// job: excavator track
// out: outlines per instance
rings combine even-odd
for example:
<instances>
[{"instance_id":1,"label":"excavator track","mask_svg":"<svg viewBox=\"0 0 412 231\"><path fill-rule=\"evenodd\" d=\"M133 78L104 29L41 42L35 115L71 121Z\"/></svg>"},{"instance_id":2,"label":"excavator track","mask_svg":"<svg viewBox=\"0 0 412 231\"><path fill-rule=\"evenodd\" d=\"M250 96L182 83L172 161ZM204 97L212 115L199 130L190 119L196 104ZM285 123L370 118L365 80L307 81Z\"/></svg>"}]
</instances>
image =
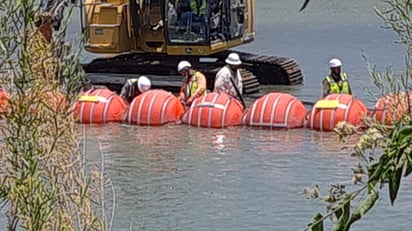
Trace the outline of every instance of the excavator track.
<instances>
[{"instance_id":1,"label":"excavator track","mask_svg":"<svg viewBox=\"0 0 412 231\"><path fill-rule=\"evenodd\" d=\"M245 69L241 69L240 72L242 77L244 89L244 94L252 94L260 91L260 84L256 76L251 72Z\"/></svg>"},{"instance_id":2,"label":"excavator track","mask_svg":"<svg viewBox=\"0 0 412 231\"><path fill-rule=\"evenodd\" d=\"M303 80L304 78L301 70L298 64L294 59L282 57L271 56L251 54L250 53L238 52L245 66L258 77L259 83L267 85L298 85L303 84Z\"/></svg>"},{"instance_id":3,"label":"excavator track","mask_svg":"<svg viewBox=\"0 0 412 231\"><path fill-rule=\"evenodd\" d=\"M160 88L175 92L179 90L181 78L177 72L176 67L179 61L184 60L191 62L192 66L204 73L207 79L208 90L213 90L215 76L218 70L225 65L225 60L228 54L232 52L237 52L241 58L242 62L242 66L241 73L243 78L244 94L251 94L259 92L260 88L260 84L269 85L297 85L303 83L303 76L299 66L294 59L280 57L259 55L229 50L206 57L192 56L174 56L154 53L150 54L144 54L134 53L119 55L114 57L98 58L87 64L83 64L82 66L88 78L92 84L107 85L111 90L119 91L124 82L129 78L145 75L151 79L153 88Z\"/></svg>"}]
</instances>

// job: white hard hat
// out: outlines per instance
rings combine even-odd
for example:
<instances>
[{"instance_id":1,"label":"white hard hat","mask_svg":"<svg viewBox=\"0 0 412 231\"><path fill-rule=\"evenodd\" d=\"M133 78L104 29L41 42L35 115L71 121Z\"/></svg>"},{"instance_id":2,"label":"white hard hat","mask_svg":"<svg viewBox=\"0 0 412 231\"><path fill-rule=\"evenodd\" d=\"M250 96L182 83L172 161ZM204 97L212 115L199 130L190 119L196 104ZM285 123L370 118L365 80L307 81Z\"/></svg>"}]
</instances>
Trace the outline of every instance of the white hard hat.
<instances>
[{"instance_id":1,"label":"white hard hat","mask_svg":"<svg viewBox=\"0 0 412 231\"><path fill-rule=\"evenodd\" d=\"M149 90L151 86L151 81L145 76L140 76L138 80L138 87L139 91L143 93L144 92L145 92Z\"/></svg>"},{"instance_id":2,"label":"white hard hat","mask_svg":"<svg viewBox=\"0 0 412 231\"><path fill-rule=\"evenodd\" d=\"M180 72L184 69L186 68L190 68L191 66L191 65L188 61L184 60L180 62L179 63L177 67L177 71Z\"/></svg>"},{"instance_id":3,"label":"white hard hat","mask_svg":"<svg viewBox=\"0 0 412 231\"><path fill-rule=\"evenodd\" d=\"M342 66L342 62L338 59L336 58L334 58L330 60L329 63L329 67L332 68L338 67Z\"/></svg>"},{"instance_id":4,"label":"white hard hat","mask_svg":"<svg viewBox=\"0 0 412 231\"><path fill-rule=\"evenodd\" d=\"M234 65L240 65L242 63L238 54L236 53L230 53L226 59L225 61L227 64Z\"/></svg>"}]
</instances>

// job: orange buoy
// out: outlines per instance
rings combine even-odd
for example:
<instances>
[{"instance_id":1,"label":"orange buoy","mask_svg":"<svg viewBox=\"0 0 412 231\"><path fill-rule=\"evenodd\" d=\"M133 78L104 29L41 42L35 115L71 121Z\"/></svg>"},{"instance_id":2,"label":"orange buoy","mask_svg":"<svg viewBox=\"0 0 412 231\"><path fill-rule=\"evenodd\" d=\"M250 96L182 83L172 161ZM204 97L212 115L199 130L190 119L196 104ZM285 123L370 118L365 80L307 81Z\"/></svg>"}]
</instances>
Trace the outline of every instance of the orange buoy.
<instances>
[{"instance_id":1,"label":"orange buoy","mask_svg":"<svg viewBox=\"0 0 412 231\"><path fill-rule=\"evenodd\" d=\"M381 97L376 103L374 107L374 110L371 115L379 122L386 125L391 125L398 121L402 119L405 114L409 113L411 116L412 100L412 96L411 92L407 98L407 93L399 93L397 94L392 94Z\"/></svg>"},{"instance_id":2,"label":"orange buoy","mask_svg":"<svg viewBox=\"0 0 412 231\"><path fill-rule=\"evenodd\" d=\"M263 96L258 99L248 108L243 117L243 124L249 126L269 127L278 128L299 128L304 126L304 124L306 113L306 108L300 100L293 96L289 94L285 93L270 93Z\"/></svg>"},{"instance_id":3,"label":"orange buoy","mask_svg":"<svg viewBox=\"0 0 412 231\"><path fill-rule=\"evenodd\" d=\"M0 114L7 113L9 110L9 102L10 98L9 93L5 90L1 88L0 89Z\"/></svg>"},{"instance_id":4,"label":"orange buoy","mask_svg":"<svg viewBox=\"0 0 412 231\"><path fill-rule=\"evenodd\" d=\"M219 94L215 92L211 92L203 96L196 98L193 102L189 109L183 114L182 119L183 123L199 127L214 128L222 128L230 126L236 126L241 125L243 112L243 107L239 101L232 97L224 93Z\"/></svg>"},{"instance_id":5,"label":"orange buoy","mask_svg":"<svg viewBox=\"0 0 412 231\"><path fill-rule=\"evenodd\" d=\"M56 112L65 109L67 101L66 100L66 96L62 93L58 91L49 91L42 95L42 96L45 102L50 108Z\"/></svg>"},{"instance_id":6,"label":"orange buoy","mask_svg":"<svg viewBox=\"0 0 412 231\"><path fill-rule=\"evenodd\" d=\"M28 111L33 114L39 113L41 111L49 111L45 113L52 113L64 110L68 106L65 95L59 91L55 90L50 90L46 91L39 92L35 91L30 91L22 98L17 97L14 100L19 103L23 101L28 107Z\"/></svg>"},{"instance_id":7,"label":"orange buoy","mask_svg":"<svg viewBox=\"0 0 412 231\"><path fill-rule=\"evenodd\" d=\"M360 125L362 117L366 116L367 112L367 108L360 99L355 98L351 95L345 94L331 94L320 100L316 102L309 114L308 119L308 127L316 130L323 131L332 131L335 126L338 122L345 121L353 125Z\"/></svg>"},{"instance_id":8,"label":"orange buoy","mask_svg":"<svg viewBox=\"0 0 412 231\"><path fill-rule=\"evenodd\" d=\"M175 122L175 123L179 121L184 109L178 98L169 92L162 90L150 90L146 92L139 95L133 99L127 112L126 118L126 122L130 124L145 125L163 125L167 123Z\"/></svg>"},{"instance_id":9,"label":"orange buoy","mask_svg":"<svg viewBox=\"0 0 412 231\"><path fill-rule=\"evenodd\" d=\"M122 122L124 114L127 108L126 104L122 98L114 92L106 88L93 88L80 94L79 100L75 103L75 109L74 114L78 122L88 124L96 123L97 124L111 122Z\"/></svg>"}]
</instances>

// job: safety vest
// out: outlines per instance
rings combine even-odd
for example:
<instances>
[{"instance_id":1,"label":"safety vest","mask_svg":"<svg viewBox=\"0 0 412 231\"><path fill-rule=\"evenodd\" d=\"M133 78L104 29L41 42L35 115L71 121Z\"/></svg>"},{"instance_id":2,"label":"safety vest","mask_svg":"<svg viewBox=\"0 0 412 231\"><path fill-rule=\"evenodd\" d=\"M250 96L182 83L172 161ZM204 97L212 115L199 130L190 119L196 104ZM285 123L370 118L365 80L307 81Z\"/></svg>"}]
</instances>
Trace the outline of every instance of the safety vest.
<instances>
[{"instance_id":1,"label":"safety vest","mask_svg":"<svg viewBox=\"0 0 412 231\"><path fill-rule=\"evenodd\" d=\"M334 94L332 93L339 94L350 94L349 85L349 81L348 81L346 73L342 73L340 74L341 80L341 86L339 86L339 81L338 83L330 76L328 76L325 78L329 85L329 93Z\"/></svg>"},{"instance_id":2,"label":"safety vest","mask_svg":"<svg viewBox=\"0 0 412 231\"><path fill-rule=\"evenodd\" d=\"M138 79L136 78L131 78L133 79L128 79L127 81L122 88L121 91L120 95L129 103L133 100L133 98L141 93L138 88Z\"/></svg>"},{"instance_id":3,"label":"safety vest","mask_svg":"<svg viewBox=\"0 0 412 231\"><path fill-rule=\"evenodd\" d=\"M190 97L197 91L198 87L198 83L197 83L199 76L197 76L201 73L198 71L196 71L193 76L190 80L188 84L186 84L185 89L186 94L186 98L188 98ZM204 95L206 92L207 91L203 91L201 95Z\"/></svg>"},{"instance_id":4,"label":"safety vest","mask_svg":"<svg viewBox=\"0 0 412 231\"><path fill-rule=\"evenodd\" d=\"M205 0L190 0L190 7L193 13L197 15L197 16L206 15L206 10L207 8Z\"/></svg>"}]
</instances>

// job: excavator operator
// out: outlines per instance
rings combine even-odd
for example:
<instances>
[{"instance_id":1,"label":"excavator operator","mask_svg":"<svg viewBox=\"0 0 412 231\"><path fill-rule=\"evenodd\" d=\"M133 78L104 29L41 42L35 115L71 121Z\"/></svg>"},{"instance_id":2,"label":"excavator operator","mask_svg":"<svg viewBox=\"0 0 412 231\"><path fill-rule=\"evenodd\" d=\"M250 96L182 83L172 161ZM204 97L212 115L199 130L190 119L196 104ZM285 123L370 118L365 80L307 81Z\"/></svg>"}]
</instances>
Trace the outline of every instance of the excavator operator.
<instances>
[{"instance_id":1,"label":"excavator operator","mask_svg":"<svg viewBox=\"0 0 412 231\"><path fill-rule=\"evenodd\" d=\"M204 34L205 30L206 22L205 18L207 10L207 7L206 0L183 0L182 5L188 5L190 9L191 10L185 11L181 11L183 12L181 16L184 26L187 26L190 31L192 31L192 23L196 22L200 22L200 28L199 32L200 34Z\"/></svg>"}]
</instances>

